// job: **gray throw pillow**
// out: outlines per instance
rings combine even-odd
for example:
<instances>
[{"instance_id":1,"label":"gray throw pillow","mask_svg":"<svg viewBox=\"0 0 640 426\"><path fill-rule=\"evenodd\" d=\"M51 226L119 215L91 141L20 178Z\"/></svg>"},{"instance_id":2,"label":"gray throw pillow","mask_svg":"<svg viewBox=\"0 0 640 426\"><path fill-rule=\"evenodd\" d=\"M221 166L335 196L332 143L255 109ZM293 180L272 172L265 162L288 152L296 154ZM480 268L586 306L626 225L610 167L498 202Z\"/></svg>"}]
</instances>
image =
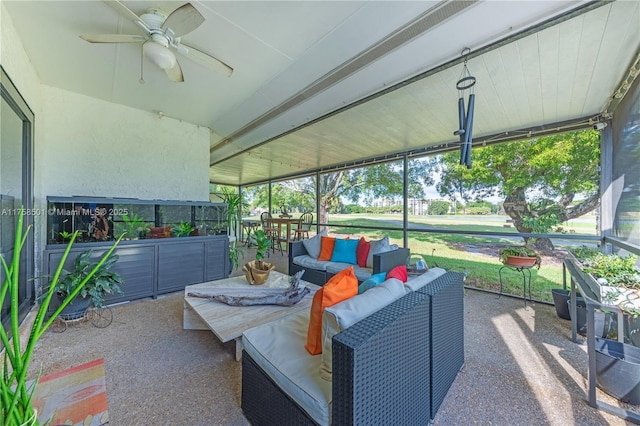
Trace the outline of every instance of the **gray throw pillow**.
<instances>
[{"instance_id":1,"label":"gray throw pillow","mask_svg":"<svg viewBox=\"0 0 640 426\"><path fill-rule=\"evenodd\" d=\"M313 237L308 239L304 239L302 242L310 257L317 259L320 253L321 247L321 236L327 236L328 234L327 228L324 228L322 231Z\"/></svg>"},{"instance_id":2,"label":"gray throw pillow","mask_svg":"<svg viewBox=\"0 0 640 426\"><path fill-rule=\"evenodd\" d=\"M390 251L392 250L391 245L390 247L388 235L379 240L375 240L370 241L370 248L366 264L367 268L373 268L373 255Z\"/></svg>"}]
</instances>

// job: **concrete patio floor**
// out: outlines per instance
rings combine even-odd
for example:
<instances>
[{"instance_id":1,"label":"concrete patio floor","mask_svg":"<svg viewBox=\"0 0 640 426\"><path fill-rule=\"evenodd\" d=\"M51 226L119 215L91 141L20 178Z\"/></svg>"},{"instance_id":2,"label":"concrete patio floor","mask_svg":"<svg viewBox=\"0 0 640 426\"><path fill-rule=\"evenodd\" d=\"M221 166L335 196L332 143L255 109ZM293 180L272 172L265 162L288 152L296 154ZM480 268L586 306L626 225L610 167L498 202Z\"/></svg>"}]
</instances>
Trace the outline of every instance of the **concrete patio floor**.
<instances>
[{"instance_id":1,"label":"concrete patio floor","mask_svg":"<svg viewBox=\"0 0 640 426\"><path fill-rule=\"evenodd\" d=\"M210 331L182 330L182 292L166 295L156 300L146 299L112 307L115 321L106 329L97 329L87 322L72 325L63 333L47 332L37 345L34 356L33 375L39 367L47 374L99 358L104 358L111 425L248 425L240 407L241 364L234 361L234 343L221 344ZM465 366L456 379L434 420L435 425L484 424L499 425L624 425L626 421L589 407L586 399L587 377L586 345L574 344L570 339L570 322L557 318L553 306L537 303L524 305L522 300L471 290L465 290ZM279 271L286 272L286 258L277 253L268 259L276 264ZM600 391L599 398L612 404L622 405ZM249 252L244 259L252 259Z\"/></svg>"}]
</instances>

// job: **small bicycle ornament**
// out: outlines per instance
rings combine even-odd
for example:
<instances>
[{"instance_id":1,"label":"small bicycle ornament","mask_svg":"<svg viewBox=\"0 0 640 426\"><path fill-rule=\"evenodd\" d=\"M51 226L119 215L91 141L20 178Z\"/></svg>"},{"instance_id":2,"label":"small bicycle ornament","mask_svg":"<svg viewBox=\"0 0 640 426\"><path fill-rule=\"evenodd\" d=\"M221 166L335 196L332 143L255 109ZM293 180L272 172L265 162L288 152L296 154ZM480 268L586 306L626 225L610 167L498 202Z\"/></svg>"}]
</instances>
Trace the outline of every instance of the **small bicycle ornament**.
<instances>
[{"instance_id":1,"label":"small bicycle ornament","mask_svg":"<svg viewBox=\"0 0 640 426\"><path fill-rule=\"evenodd\" d=\"M84 310L80 310L79 312L65 313L61 313L51 325L51 330L58 333L63 332L66 330L69 324L80 323L85 321L89 321L94 326L98 328L105 328L111 324L113 320L113 313L110 307L106 306L98 307L94 306L93 303L89 303L89 306Z\"/></svg>"}]
</instances>

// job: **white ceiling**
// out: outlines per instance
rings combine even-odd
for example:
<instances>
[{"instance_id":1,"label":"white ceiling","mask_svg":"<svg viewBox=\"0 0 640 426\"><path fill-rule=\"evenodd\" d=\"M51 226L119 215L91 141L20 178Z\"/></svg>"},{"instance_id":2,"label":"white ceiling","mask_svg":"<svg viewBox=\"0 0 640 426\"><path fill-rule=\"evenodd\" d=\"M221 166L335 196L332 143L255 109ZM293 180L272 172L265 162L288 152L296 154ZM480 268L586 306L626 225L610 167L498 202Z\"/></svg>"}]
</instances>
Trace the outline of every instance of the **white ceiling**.
<instances>
[{"instance_id":1,"label":"white ceiling","mask_svg":"<svg viewBox=\"0 0 640 426\"><path fill-rule=\"evenodd\" d=\"M454 141L453 130L457 129L457 93L455 86L463 65L455 63L464 47L472 48L469 70L478 78L474 138L599 115L640 50L640 2L628 1L609 3L481 54L483 48L587 4L573 1L489 1L485 2L393 1L191 1L206 21L182 40L228 63L235 70L230 77L220 76L179 55L185 83L173 83L149 61L144 62L144 84L140 84L140 46L136 44L90 44L77 37L82 34L101 33L141 34L136 26L102 1L3 1L39 76L44 84L206 126L211 129L211 181L220 183L242 184ZM440 71L328 118L283 135L335 110L447 63ZM185 2L123 1L138 16L151 6L170 12ZM421 16L426 24L401 30ZM404 36L398 48L384 49L389 44Z\"/></svg>"}]
</instances>

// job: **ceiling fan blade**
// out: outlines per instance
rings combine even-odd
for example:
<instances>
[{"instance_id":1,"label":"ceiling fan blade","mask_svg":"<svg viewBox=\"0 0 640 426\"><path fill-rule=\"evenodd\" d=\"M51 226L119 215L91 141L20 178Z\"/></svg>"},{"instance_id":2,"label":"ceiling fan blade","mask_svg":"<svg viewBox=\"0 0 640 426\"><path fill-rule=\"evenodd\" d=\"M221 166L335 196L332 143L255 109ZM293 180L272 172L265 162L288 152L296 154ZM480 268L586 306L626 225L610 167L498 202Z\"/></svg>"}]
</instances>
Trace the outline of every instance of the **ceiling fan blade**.
<instances>
[{"instance_id":1,"label":"ceiling fan blade","mask_svg":"<svg viewBox=\"0 0 640 426\"><path fill-rule=\"evenodd\" d=\"M178 50L178 51L182 53L188 58L206 67L207 68L226 76L231 76L233 69L229 66L223 62L191 46L181 43L181 46L186 47L188 50L186 54Z\"/></svg>"},{"instance_id":2,"label":"ceiling fan blade","mask_svg":"<svg viewBox=\"0 0 640 426\"><path fill-rule=\"evenodd\" d=\"M186 3L175 10L169 15L162 25L162 29L165 30L169 28L173 31L176 36L181 36L190 33L201 25L205 19L196 8L189 3Z\"/></svg>"},{"instance_id":3,"label":"ceiling fan blade","mask_svg":"<svg viewBox=\"0 0 640 426\"><path fill-rule=\"evenodd\" d=\"M146 34L150 34L150 29L146 23L137 15L126 6L117 0L104 0L104 2L114 9L119 13L128 19L135 23L144 30Z\"/></svg>"},{"instance_id":4,"label":"ceiling fan blade","mask_svg":"<svg viewBox=\"0 0 640 426\"><path fill-rule=\"evenodd\" d=\"M174 82L184 82L184 79L182 71L179 63L176 61L175 67L171 68L165 69L165 72L170 80Z\"/></svg>"},{"instance_id":5,"label":"ceiling fan blade","mask_svg":"<svg viewBox=\"0 0 640 426\"><path fill-rule=\"evenodd\" d=\"M85 40L92 43L137 43L146 41L148 37L137 35L115 34L88 34L84 35L79 36Z\"/></svg>"}]
</instances>

